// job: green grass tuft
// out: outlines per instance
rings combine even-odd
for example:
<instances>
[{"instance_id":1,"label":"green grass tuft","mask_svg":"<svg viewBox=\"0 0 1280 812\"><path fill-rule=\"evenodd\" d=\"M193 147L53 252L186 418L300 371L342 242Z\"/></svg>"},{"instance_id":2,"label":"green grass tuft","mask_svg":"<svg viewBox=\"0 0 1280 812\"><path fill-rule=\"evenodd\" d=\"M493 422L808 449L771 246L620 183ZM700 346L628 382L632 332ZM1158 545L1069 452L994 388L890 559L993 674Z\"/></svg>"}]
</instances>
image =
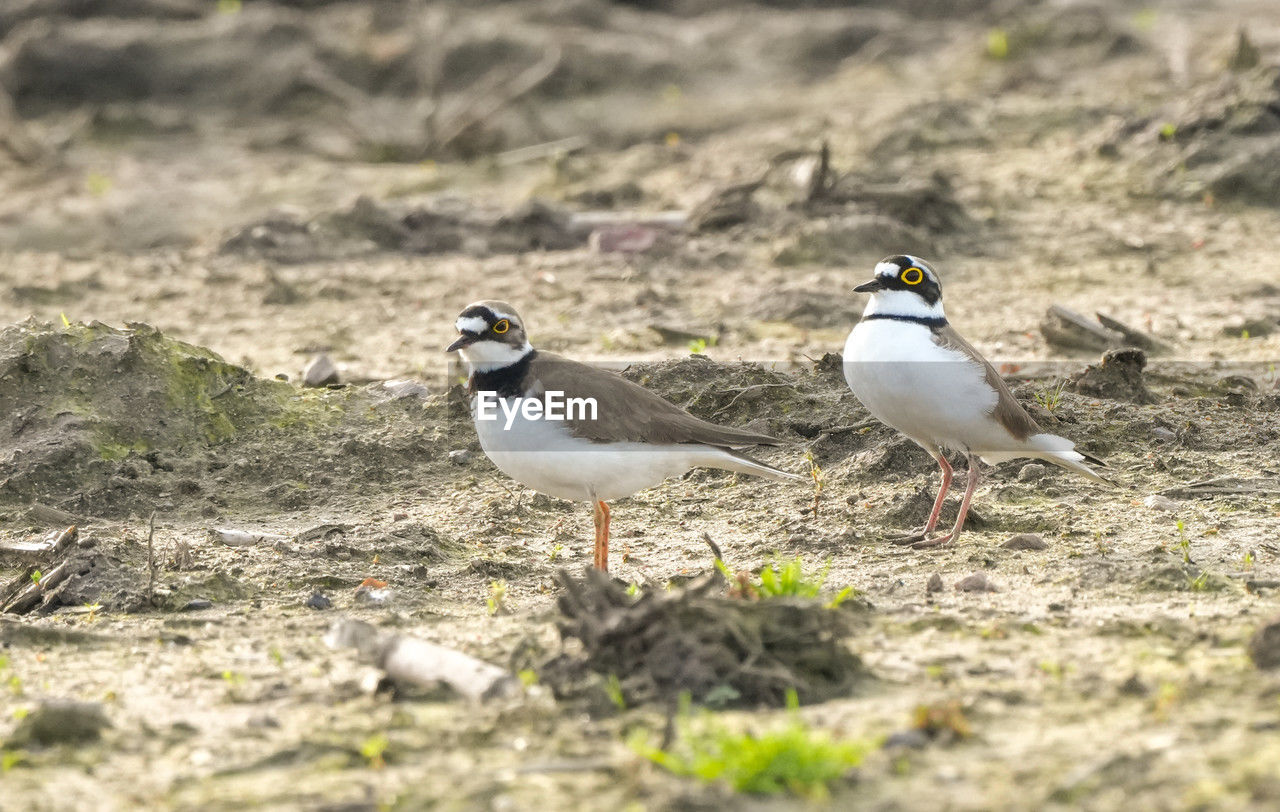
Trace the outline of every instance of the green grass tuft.
<instances>
[{"instance_id":1,"label":"green grass tuft","mask_svg":"<svg viewBox=\"0 0 1280 812\"><path fill-rule=\"evenodd\" d=\"M800 556L788 561L776 555L772 562L764 566L754 578L745 573L733 574L722 560L717 560L716 565L733 586L732 594L751 599L764 599L784 597L794 597L810 599L818 598L825 583L830 566L829 560L817 575L805 572L803 560ZM846 600L857 593L851 586L843 589L826 605L830 608L837 608Z\"/></svg>"},{"instance_id":2,"label":"green grass tuft","mask_svg":"<svg viewBox=\"0 0 1280 812\"><path fill-rule=\"evenodd\" d=\"M871 747L867 743L835 739L827 732L813 729L800 718L797 711L798 700L794 690L788 697L789 714L786 723L775 729L760 733L733 731L707 714L692 720L684 713L678 725L678 736L670 751L652 746L643 730L632 737L628 744L640 755L676 775L693 777L705 783L722 782L737 792L755 794L789 793L810 798L826 798L830 783L842 778L861 763Z\"/></svg>"}]
</instances>

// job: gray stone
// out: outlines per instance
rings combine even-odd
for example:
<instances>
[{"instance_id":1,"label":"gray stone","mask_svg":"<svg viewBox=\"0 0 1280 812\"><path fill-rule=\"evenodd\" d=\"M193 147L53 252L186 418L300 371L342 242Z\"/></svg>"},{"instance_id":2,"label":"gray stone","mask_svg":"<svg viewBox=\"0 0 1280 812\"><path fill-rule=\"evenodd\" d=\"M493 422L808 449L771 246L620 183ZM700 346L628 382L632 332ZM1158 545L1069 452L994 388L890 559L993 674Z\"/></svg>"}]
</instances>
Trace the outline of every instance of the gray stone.
<instances>
[{"instance_id":1,"label":"gray stone","mask_svg":"<svg viewBox=\"0 0 1280 812\"><path fill-rule=\"evenodd\" d=\"M313 357L303 370L303 384L308 387L322 387L339 381L338 369L332 360L326 354L322 353Z\"/></svg>"},{"instance_id":2,"label":"gray stone","mask_svg":"<svg viewBox=\"0 0 1280 812\"><path fill-rule=\"evenodd\" d=\"M955 587L956 591L969 592L997 592L1001 590L982 572L976 572L956 582Z\"/></svg>"},{"instance_id":3,"label":"gray stone","mask_svg":"<svg viewBox=\"0 0 1280 812\"><path fill-rule=\"evenodd\" d=\"M1001 545L1002 548L1012 550L1042 550L1046 549L1050 546L1039 534L1024 533L1012 537Z\"/></svg>"},{"instance_id":4,"label":"gray stone","mask_svg":"<svg viewBox=\"0 0 1280 812\"><path fill-rule=\"evenodd\" d=\"M1039 480L1045 476L1046 472L1046 467L1038 463L1030 463L1022 467L1018 474L1018 480L1022 482L1034 482Z\"/></svg>"},{"instance_id":5,"label":"gray stone","mask_svg":"<svg viewBox=\"0 0 1280 812\"><path fill-rule=\"evenodd\" d=\"M20 746L32 743L43 745L69 744L76 745L91 743L99 739L104 728L111 726L100 704L62 700L50 700L43 703L22 719L9 741L9 745Z\"/></svg>"}]
</instances>

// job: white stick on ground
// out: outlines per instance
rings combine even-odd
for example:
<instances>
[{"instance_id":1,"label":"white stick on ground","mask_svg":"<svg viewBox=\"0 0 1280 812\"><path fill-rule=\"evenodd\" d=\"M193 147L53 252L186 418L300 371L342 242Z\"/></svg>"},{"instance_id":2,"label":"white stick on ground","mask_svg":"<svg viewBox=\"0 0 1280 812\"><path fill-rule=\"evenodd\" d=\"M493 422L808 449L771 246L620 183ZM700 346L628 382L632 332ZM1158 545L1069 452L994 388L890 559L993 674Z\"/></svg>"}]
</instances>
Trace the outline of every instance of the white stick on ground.
<instances>
[{"instance_id":1,"label":"white stick on ground","mask_svg":"<svg viewBox=\"0 0 1280 812\"><path fill-rule=\"evenodd\" d=\"M463 696L479 701L518 695L522 689L519 679L511 672L472 657L462 652L415 638L391 634L382 634L372 625L359 620L345 619L336 622L326 637L326 643L332 648L355 647L362 658L382 669L392 681L426 687L444 683Z\"/></svg>"}]
</instances>

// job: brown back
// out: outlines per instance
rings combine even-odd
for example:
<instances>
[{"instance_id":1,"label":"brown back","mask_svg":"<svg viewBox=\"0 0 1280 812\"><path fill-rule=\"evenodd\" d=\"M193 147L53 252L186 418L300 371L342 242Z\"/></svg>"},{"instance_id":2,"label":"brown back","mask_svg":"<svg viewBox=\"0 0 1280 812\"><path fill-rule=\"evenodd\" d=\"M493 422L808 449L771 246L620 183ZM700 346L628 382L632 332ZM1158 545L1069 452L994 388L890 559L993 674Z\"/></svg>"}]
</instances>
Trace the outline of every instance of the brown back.
<instances>
[{"instance_id":1,"label":"brown back","mask_svg":"<svg viewBox=\"0 0 1280 812\"><path fill-rule=\"evenodd\" d=\"M935 343L942 347L962 352L984 366L986 382L997 391L998 398L993 413L995 418L1012 436L1021 441L1032 435L1042 433L1040 427L1015 398L1002 378L986 359L948 324L933 329L933 336Z\"/></svg>"},{"instance_id":2,"label":"brown back","mask_svg":"<svg viewBox=\"0 0 1280 812\"><path fill-rule=\"evenodd\" d=\"M566 397L594 398L597 404L597 420L575 420L566 422L574 436L596 442L626 441L662 444L695 443L728 448L756 445L778 445L780 441L770 436L713 424L695 417L656 394L611 372L556 355L539 351L530 363L523 390L532 396L547 391L563 391Z\"/></svg>"}]
</instances>

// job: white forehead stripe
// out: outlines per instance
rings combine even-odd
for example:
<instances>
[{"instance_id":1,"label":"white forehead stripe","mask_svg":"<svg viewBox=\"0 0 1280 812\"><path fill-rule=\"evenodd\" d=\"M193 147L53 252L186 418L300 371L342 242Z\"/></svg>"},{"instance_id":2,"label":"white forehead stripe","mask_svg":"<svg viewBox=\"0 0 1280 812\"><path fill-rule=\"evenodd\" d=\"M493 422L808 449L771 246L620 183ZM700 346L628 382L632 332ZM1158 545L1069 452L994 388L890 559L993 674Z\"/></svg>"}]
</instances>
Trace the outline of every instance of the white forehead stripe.
<instances>
[{"instance_id":1,"label":"white forehead stripe","mask_svg":"<svg viewBox=\"0 0 1280 812\"><path fill-rule=\"evenodd\" d=\"M900 269L896 264L888 262L879 262L875 267L875 276L896 276Z\"/></svg>"},{"instance_id":2,"label":"white forehead stripe","mask_svg":"<svg viewBox=\"0 0 1280 812\"><path fill-rule=\"evenodd\" d=\"M483 319L479 317L459 317L456 322L456 329L461 333L482 333L489 329L489 324Z\"/></svg>"}]
</instances>

